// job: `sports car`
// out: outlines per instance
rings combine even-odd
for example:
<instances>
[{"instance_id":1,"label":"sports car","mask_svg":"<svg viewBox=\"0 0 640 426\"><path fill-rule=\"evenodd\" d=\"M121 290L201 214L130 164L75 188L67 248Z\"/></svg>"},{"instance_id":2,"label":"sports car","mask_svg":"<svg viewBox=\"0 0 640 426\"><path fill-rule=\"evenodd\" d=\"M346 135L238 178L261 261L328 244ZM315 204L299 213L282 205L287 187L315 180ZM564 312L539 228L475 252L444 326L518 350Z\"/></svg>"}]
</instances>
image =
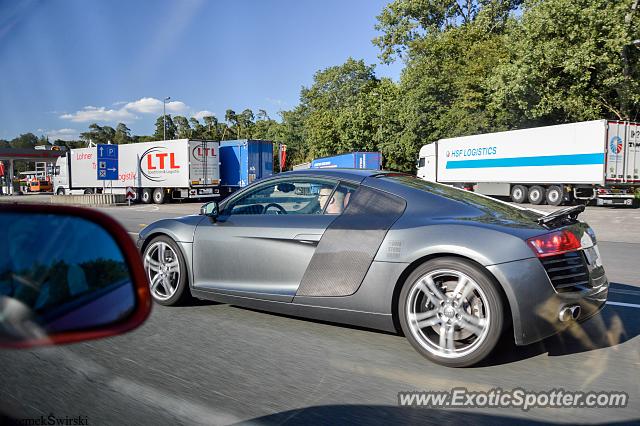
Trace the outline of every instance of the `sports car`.
<instances>
[{"instance_id":1,"label":"sports car","mask_svg":"<svg viewBox=\"0 0 640 426\"><path fill-rule=\"evenodd\" d=\"M597 313L605 303L609 287L592 229L577 218L585 206L575 206L546 215L470 192L394 172L342 169L313 169L283 173L252 184L221 201L203 205L200 214L155 222L140 232L138 242L155 302L171 306L192 297L291 315L400 333L422 354L438 364L455 367L477 364L492 352L504 331L511 332L516 345L527 345L557 333L573 322L586 320Z\"/></svg>"}]
</instances>

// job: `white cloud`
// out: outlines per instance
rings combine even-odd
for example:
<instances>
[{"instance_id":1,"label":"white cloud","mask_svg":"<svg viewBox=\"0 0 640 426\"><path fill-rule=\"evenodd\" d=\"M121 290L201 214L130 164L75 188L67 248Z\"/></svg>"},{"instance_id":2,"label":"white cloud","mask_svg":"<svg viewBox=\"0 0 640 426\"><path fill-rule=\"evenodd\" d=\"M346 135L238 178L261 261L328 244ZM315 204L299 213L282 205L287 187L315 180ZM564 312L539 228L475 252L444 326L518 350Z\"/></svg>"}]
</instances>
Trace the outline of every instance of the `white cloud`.
<instances>
[{"instance_id":1,"label":"white cloud","mask_svg":"<svg viewBox=\"0 0 640 426\"><path fill-rule=\"evenodd\" d=\"M161 100L154 98L146 97L135 101L127 103L124 108L131 111L148 114L153 113L161 113L163 110L163 103ZM184 111L187 107L182 101L170 101L166 103L166 111L169 112L175 113Z\"/></svg>"},{"instance_id":2,"label":"white cloud","mask_svg":"<svg viewBox=\"0 0 640 426\"><path fill-rule=\"evenodd\" d=\"M104 107L86 106L81 110L71 113L67 113L60 115L61 119L68 120L74 122L123 122L127 123L139 118L137 114L161 114L163 111L163 102L158 99L149 97L145 97L135 101L127 102L116 102L114 106L123 105L122 107L110 109ZM166 103L166 109L167 113L178 113L188 109L187 105L180 101L171 101Z\"/></svg>"},{"instance_id":3,"label":"white cloud","mask_svg":"<svg viewBox=\"0 0 640 426\"><path fill-rule=\"evenodd\" d=\"M51 142L52 142L58 139L70 141L68 140L77 140L79 137L79 133L77 130L69 128L61 128L63 129L49 130L44 132Z\"/></svg>"},{"instance_id":4,"label":"white cloud","mask_svg":"<svg viewBox=\"0 0 640 426\"><path fill-rule=\"evenodd\" d=\"M207 116L215 116L215 113L212 112L207 110L203 110L195 113L191 116L199 120Z\"/></svg>"},{"instance_id":5,"label":"white cloud","mask_svg":"<svg viewBox=\"0 0 640 426\"><path fill-rule=\"evenodd\" d=\"M76 122L116 122L118 121L127 122L137 118L133 113L124 108L120 109L107 109L104 107L85 106L82 110L69 114L69 113L61 115L60 118Z\"/></svg>"}]
</instances>

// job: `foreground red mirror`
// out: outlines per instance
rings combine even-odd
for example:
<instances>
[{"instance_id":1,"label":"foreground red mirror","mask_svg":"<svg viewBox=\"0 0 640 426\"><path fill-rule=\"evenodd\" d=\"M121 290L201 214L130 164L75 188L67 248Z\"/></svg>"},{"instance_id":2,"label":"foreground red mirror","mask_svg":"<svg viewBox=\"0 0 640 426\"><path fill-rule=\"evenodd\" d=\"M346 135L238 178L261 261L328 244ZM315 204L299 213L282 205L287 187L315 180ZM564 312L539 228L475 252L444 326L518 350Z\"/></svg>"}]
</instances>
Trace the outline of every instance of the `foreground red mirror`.
<instances>
[{"instance_id":1,"label":"foreground red mirror","mask_svg":"<svg viewBox=\"0 0 640 426\"><path fill-rule=\"evenodd\" d=\"M116 335L134 329L144 322L150 313L151 303L148 284L140 256L129 234L116 222L108 216L93 210L60 206L0 205L0 347L29 347L74 342Z\"/></svg>"}]
</instances>

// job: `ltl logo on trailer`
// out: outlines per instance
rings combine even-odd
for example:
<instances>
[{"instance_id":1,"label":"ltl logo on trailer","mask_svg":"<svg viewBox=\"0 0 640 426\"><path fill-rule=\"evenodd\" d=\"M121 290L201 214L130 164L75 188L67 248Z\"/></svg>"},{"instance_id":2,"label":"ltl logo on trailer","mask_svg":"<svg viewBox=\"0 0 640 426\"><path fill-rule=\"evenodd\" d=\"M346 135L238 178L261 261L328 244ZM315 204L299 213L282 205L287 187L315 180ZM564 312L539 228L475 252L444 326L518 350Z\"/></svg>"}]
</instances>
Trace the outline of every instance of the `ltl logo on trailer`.
<instances>
[{"instance_id":1,"label":"ltl logo on trailer","mask_svg":"<svg viewBox=\"0 0 640 426\"><path fill-rule=\"evenodd\" d=\"M139 161L139 167L142 174L148 179L152 181L158 182L166 180L164 175L177 173L180 168L180 164L176 164L174 152L168 152L168 148L164 147L152 147L143 153Z\"/></svg>"},{"instance_id":2,"label":"ltl logo on trailer","mask_svg":"<svg viewBox=\"0 0 640 426\"><path fill-rule=\"evenodd\" d=\"M210 147L203 144L195 146L192 150L192 157L199 161L203 161L207 157L216 157L216 155L214 147Z\"/></svg>"}]
</instances>

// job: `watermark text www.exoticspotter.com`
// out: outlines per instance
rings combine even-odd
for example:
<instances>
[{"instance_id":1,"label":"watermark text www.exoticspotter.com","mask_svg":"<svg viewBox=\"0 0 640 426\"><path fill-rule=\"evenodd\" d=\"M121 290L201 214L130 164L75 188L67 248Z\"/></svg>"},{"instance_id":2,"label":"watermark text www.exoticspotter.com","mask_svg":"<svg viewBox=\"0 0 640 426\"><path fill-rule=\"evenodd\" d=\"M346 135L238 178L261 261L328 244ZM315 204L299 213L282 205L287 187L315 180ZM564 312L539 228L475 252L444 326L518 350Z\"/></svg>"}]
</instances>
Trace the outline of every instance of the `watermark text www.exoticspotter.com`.
<instances>
[{"instance_id":1,"label":"watermark text www.exoticspotter.com","mask_svg":"<svg viewBox=\"0 0 640 426\"><path fill-rule=\"evenodd\" d=\"M628 405L629 395L625 392L568 391L560 388L548 391L536 392L530 391L520 388L509 390L504 390L500 388L494 388L488 391L471 391L465 388L454 388L450 391L410 391L398 393L398 405L403 406L416 406L434 408L519 408L525 412L533 408L622 408Z\"/></svg>"}]
</instances>

